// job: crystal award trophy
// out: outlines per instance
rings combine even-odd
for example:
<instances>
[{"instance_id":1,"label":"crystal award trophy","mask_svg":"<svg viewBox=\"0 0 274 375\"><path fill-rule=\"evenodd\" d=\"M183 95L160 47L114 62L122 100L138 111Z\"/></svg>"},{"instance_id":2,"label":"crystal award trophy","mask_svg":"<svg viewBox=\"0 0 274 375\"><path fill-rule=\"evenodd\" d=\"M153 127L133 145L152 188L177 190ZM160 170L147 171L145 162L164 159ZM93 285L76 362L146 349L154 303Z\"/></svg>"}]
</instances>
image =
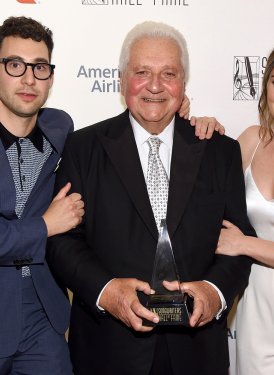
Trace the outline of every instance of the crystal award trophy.
<instances>
[{"instance_id":1,"label":"crystal award trophy","mask_svg":"<svg viewBox=\"0 0 274 375\"><path fill-rule=\"evenodd\" d=\"M159 323L156 325L183 325L188 326L192 310L192 298L187 295L187 293L182 293L180 286L180 282L171 243L167 229L166 221L162 220L155 258L154 262L154 266L151 284L151 288L155 290L155 294L149 296L149 299L146 306L149 310L155 313L159 316ZM163 285L163 280L168 281L176 281L178 284L178 290L172 291L167 290ZM156 324L146 321L143 323L148 326L153 326Z\"/></svg>"}]
</instances>

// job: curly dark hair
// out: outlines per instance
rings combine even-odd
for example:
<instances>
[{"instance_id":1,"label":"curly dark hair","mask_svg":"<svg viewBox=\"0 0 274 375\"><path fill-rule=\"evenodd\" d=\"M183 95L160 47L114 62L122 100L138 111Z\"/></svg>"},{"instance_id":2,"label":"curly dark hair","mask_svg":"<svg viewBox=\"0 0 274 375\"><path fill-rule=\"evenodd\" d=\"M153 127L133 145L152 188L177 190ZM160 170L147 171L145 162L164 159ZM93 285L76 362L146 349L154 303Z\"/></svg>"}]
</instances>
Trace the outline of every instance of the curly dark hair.
<instances>
[{"instance_id":1,"label":"curly dark hair","mask_svg":"<svg viewBox=\"0 0 274 375\"><path fill-rule=\"evenodd\" d=\"M50 60L51 58L52 52L54 44L52 37L52 31L48 28L44 26L39 22L31 18L25 17L23 16L19 17L8 17L0 27L0 47L5 37L12 36L16 36L25 39L31 38L33 40L38 42L43 41L46 45L48 49L49 55Z\"/></svg>"}]
</instances>

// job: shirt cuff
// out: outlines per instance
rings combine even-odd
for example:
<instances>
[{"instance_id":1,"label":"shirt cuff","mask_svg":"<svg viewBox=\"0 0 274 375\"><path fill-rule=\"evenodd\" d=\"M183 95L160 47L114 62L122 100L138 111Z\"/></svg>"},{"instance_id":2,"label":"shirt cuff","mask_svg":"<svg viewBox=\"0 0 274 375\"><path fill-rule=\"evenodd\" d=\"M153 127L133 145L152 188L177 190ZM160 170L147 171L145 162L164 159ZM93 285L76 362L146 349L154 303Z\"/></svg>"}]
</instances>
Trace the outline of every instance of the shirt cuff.
<instances>
[{"instance_id":1,"label":"shirt cuff","mask_svg":"<svg viewBox=\"0 0 274 375\"><path fill-rule=\"evenodd\" d=\"M221 307L219 311L217 313L215 317L218 320L221 316L224 310L225 311L227 307L227 304L224 297L222 293L216 285L206 280L203 280L212 286L217 292L221 301Z\"/></svg>"},{"instance_id":2,"label":"shirt cuff","mask_svg":"<svg viewBox=\"0 0 274 375\"><path fill-rule=\"evenodd\" d=\"M109 284L113 279L114 281L114 278L112 279L104 286L99 295L96 302L96 306L100 311L101 312L105 312L105 310L99 305L99 301L103 292L105 289Z\"/></svg>"}]
</instances>

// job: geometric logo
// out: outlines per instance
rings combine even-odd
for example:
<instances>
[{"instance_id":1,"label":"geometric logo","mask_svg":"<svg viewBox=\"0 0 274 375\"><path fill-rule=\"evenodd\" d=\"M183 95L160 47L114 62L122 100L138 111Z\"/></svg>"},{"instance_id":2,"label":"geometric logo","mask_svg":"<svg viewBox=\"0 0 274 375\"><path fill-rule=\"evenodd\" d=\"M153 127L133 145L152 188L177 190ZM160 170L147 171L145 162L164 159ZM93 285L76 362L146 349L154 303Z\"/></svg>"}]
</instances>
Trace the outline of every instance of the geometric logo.
<instances>
[{"instance_id":1,"label":"geometric logo","mask_svg":"<svg viewBox=\"0 0 274 375\"><path fill-rule=\"evenodd\" d=\"M258 100L259 94L259 80L260 60L260 56L234 56L233 83L233 100Z\"/></svg>"}]
</instances>

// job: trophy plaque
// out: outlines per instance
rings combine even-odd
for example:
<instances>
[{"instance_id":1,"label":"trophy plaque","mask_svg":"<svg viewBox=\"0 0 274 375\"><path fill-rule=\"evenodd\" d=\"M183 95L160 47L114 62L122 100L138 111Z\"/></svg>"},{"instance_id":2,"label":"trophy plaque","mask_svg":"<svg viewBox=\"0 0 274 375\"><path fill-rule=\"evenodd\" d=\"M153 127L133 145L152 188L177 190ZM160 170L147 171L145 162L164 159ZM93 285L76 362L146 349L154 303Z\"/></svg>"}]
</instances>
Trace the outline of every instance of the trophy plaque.
<instances>
[{"instance_id":1,"label":"trophy plaque","mask_svg":"<svg viewBox=\"0 0 274 375\"><path fill-rule=\"evenodd\" d=\"M153 276L152 274L151 288L155 290L155 294L149 296L149 299L146 306L149 310L155 313L159 316L159 323L155 324L147 320L143 323L147 326L164 325L181 325L188 326L193 306L193 299L186 293L182 293L180 286L180 281L169 236L167 228L166 221L162 219L154 263ZM178 290L172 291L167 290L163 285L163 280L168 281L176 281L178 284Z\"/></svg>"}]
</instances>

